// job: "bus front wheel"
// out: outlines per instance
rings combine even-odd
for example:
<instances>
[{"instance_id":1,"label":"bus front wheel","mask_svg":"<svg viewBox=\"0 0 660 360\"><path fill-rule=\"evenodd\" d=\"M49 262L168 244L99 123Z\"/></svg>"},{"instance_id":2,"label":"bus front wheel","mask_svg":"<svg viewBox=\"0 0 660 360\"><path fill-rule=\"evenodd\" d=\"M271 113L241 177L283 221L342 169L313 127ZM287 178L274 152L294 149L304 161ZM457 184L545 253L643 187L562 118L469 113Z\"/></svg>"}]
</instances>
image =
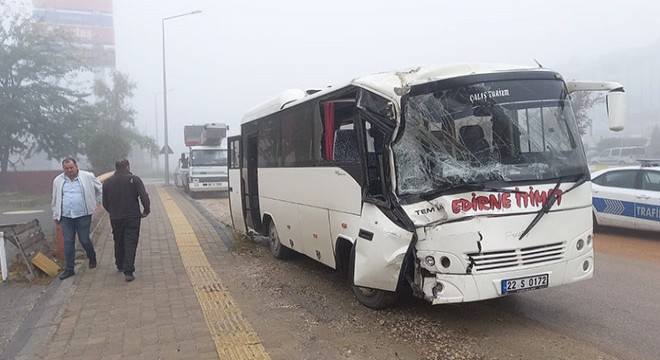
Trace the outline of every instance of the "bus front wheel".
<instances>
[{"instance_id":1,"label":"bus front wheel","mask_svg":"<svg viewBox=\"0 0 660 360\"><path fill-rule=\"evenodd\" d=\"M378 289L374 289L357 286L354 283L355 259L355 255L356 249L354 244L351 251L349 266L349 280L353 293L360 303L367 307L374 309L382 309L390 307L398 300L398 293Z\"/></svg>"},{"instance_id":2,"label":"bus front wheel","mask_svg":"<svg viewBox=\"0 0 660 360\"><path fill-rule=\"evenodd\" d=\"M269 223L269 239L270 249L272 254L275 258L283 260L291 257L293 253L292 250L284 246L281 242L275 225L272 219Z\"/></svg>"}]
</instances>

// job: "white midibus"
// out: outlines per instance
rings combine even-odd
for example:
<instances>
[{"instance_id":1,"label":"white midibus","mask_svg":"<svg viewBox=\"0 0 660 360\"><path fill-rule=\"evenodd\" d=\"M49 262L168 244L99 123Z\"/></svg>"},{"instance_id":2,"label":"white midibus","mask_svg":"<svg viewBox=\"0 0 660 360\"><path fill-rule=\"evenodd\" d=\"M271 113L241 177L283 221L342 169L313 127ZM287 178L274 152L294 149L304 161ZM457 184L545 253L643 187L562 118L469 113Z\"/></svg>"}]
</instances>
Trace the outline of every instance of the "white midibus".
<instances>
[{"instance_id":1,"label":"white midibus","mask_svg":"<svg viewBox=\"0 0 660 360\"><path fill-rule=\"evenodd\" d=\"M625 116L625 93L618 83L564 81L561 75L545 68L488 64L461 64L382 73L357 78L344 84L314 91L290 90L248 112L243 118L240 135L229 138L230 201L233 224L238 231L259 233L269 238L272 255L282 259L298 252L348 274L354 294L361 303L374 309L390 306L404 288L434 304L475 301L590 279L594 268L590 174L569 96L572 91L606 91L610 130L622 130Z\"/></svg>"}]
</instances>

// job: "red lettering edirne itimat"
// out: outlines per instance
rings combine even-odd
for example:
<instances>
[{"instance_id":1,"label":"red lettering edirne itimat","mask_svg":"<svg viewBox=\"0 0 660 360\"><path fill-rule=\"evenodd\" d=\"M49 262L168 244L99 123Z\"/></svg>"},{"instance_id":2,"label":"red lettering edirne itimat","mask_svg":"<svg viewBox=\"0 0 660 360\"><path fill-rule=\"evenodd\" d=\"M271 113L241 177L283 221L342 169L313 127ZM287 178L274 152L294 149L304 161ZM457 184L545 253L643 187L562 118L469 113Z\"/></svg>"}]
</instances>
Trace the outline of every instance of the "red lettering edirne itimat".
<instances>
[{"instance_id":1,"label":"red lettering edirne itimat","mask_svg":"<svg viewBox=\"0 0 660 360\"><path fill-rule=\"evenodd\" d=\"M511 193L492 194L485 196L472 193L469 199L463 198L452 200L452 209L453 213L457 214L461 212L507 209L511 207ZM548 200L554 189L541 191L529 186L529 192L515 192L515 202L517 207L522 208L535 207L544 205ZM557 189L557 195L556 204L560 206L563 194L562 190ZM514 191L520 191L517 187Z\"/></svg>"}]
</instances>

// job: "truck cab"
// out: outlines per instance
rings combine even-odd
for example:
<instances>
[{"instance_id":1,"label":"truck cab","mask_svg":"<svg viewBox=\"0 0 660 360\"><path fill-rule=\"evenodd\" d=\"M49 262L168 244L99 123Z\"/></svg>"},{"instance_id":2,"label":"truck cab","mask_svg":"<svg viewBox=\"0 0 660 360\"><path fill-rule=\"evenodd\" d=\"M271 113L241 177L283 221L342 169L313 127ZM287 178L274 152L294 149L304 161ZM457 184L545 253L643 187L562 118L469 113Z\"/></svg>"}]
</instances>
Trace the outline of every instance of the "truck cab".
<instances>
[{"instance_id":1,"label":"truck cab","mask_svg":"<svg viewBox=\"0 0 660 360\"><path fill-rule=\"evenodd\" d=\"M225 124L212 123L201 126L193 125L184 127L184 138L189 151L181 155L175 178L175 183L191 194L206 192L223 192L228 190L228 186L226 134L228 128Z\"/></svg>"}]
</instances>

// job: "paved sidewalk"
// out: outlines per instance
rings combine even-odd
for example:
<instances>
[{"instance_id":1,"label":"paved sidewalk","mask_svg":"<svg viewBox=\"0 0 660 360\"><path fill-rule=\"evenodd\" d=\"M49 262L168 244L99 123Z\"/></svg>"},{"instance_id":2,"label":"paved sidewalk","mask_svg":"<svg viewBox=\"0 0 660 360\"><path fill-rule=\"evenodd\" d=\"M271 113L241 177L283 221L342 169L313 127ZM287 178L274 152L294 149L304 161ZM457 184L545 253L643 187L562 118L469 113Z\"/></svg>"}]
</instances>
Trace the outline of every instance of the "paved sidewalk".
<instances>
[{"instance_id":1,"label":"paved sidewalk","mask_svg":"<svg viewBox=\"0 0 660 360\"><path fill-rule=\"evenodd\" d=\"M96 234L96 246L99 265L96 269L85 269L66 281L75 281L76 289L68 304L44 357L50 359L225 359L269 358L257 336L245 321L218 277L209 265L198 241L221 241L213 228L175 188L150 186L148 190L152 204L152 213L143 221L136 262L135 280L127 284L122 273L117 272L114 263L114 247L108 215L102 221Z\"/></svg>"}]
</instances>

